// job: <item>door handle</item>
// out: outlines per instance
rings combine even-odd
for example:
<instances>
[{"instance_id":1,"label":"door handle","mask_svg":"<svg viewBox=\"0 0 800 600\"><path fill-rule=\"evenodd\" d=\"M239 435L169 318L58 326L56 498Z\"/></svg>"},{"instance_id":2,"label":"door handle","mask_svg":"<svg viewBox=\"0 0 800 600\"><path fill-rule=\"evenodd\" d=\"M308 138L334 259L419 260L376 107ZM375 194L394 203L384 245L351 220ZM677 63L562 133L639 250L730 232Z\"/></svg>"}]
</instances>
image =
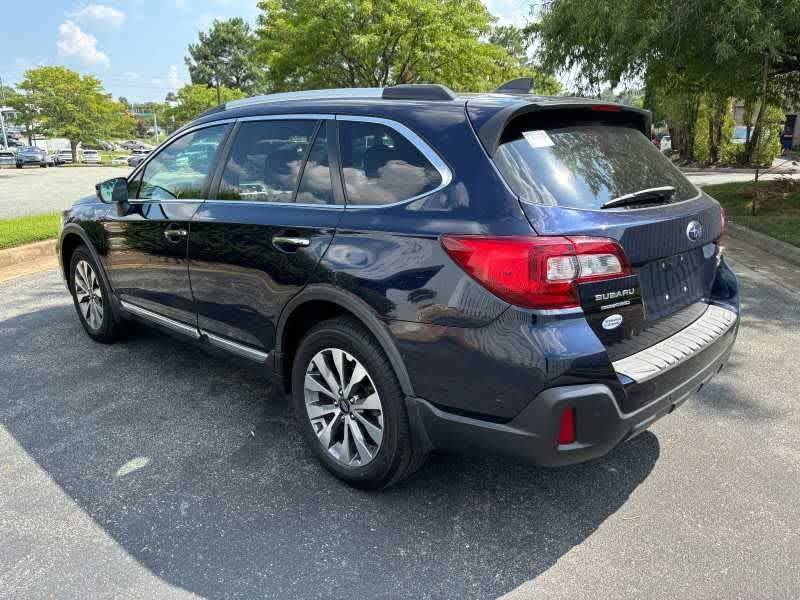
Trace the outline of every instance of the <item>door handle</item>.
<instances>
[{"instance_id":1,"label":"door handle","mask_svg":"<svg viewBox=\"0 0 800 600\"><path fill-rule=\"evenodd\" d=\"M286 236L273 236L272 240L273 244L277 246L300 247L307 247L311 244L309 238Z\"/></svg>"},{"instance_id":2,"label":"door handle","mask_svg":"<svg viewBox=\"0 0 800 600\"><path fill-rule=\"evenodd\" d=\"M164 236L168 241L173 242L178 242L182 238L186 237L188 235L188 231L184 229L168 229L164 231Z\"/></svg>"}]
</instances>

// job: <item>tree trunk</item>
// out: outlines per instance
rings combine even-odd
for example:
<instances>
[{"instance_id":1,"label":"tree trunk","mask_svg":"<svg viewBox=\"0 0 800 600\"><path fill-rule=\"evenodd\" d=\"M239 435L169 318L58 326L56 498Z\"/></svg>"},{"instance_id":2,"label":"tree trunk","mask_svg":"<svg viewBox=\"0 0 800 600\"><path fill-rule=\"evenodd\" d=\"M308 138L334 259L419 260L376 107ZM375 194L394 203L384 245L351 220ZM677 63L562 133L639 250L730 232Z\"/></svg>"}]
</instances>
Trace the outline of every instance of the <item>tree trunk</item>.
<instances>
[{"instance_id":1,"label":"tree trunk","mask_svg":"<svg viewBox=\"0 0 800 600\"><path fill-rule=\"evenodd\" d=\"M72 156L72 164L77 164L77 148L79 141L75 140L70 140L70 144Z\"/></svg>"},{"instance_id":2,"label":"tree trunk","mask_svg":"<svg viewBox=\"0 0 800 600\"><path fill-rule=\"evenodd\" d=\"M722 144L722 132L725 115L728 105L727 98L723 97L716 97L714 102L709 120L709 161L713 164L719 162L719 151Z\"/></svg>"},{"instance_id":3,"label":"tree trunk","mask_svg":"<svg viewBox=\"0 0 800 600\"><path fill-rule=\"evenodd\" d=\"M747 164L751 164L758 144L761 133L761 124L763 116L766 111L767 103L769 60L769 56L765 51L762 65L761 82L761 92L760 103L751 136L746 143L744 161Z\"/></svg>"}]
</instances>

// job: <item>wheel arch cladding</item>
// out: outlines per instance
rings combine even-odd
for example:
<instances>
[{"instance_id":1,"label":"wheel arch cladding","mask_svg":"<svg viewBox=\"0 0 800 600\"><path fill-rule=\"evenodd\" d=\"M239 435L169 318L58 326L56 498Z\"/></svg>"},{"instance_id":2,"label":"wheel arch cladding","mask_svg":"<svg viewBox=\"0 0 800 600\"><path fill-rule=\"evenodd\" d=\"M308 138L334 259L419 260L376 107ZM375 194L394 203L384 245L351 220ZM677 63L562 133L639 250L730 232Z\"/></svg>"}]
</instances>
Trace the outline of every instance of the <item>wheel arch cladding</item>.
<instances>
[{"instance_id":1,"label":"wheel arch cladding","mask_svg":"<svg viewBox=\"0 0 800 600\"><path fill-rule=\"evenodd\" d=\"M307 331L320 322L338 316L348 316L353 318L368 330L386 354L394 370L401 388L406 396L414 396L410 379L403 360L386 326L364 301L345 291L329 286L318 285L307 288L287 304L282 313L277 327L276 344L276 371L281 377L287 390L290 391L292 362L300 341Z\"/></svg>"}]
</instances>

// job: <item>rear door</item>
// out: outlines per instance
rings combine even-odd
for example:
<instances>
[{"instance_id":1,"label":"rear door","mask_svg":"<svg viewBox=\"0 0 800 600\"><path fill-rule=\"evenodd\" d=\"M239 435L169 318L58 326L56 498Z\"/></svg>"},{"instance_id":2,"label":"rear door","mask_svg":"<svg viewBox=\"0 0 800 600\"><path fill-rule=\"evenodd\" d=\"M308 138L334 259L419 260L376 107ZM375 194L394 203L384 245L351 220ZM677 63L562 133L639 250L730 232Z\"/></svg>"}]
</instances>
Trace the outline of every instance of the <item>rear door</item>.
<instances>
[{"instance_id":1,"label":"rear door","mask_svg":"<svg viewBox=\"0 0 800 600\"><path fill-rule=\"evenodd\" d=\"M187 245L191 218L202 203L209 186L217 154L231 127L227 123L199 128L178 137L163 148L144 167L129 180L129 203L118 206L122 212L112 214L104 225L108 233L109 246L105 267L115 290L123 301L176 320L194 325L196 319L188 276Z\"/></svg>"},{"instance_id":2,"label":"rear door","mask_svg":"<svg viewBox=\"0 0 800 600\"><path fill-rule=\"evenodd\" d=\"M522 201L523 210L539 235L590 235L618 240L633 268L633 277L585 285L580 289L583 308L598 336L605 342L613 361L668 337L702 315L714 281L718 262L717 243L721 230L721 211L719 205L689 182L636 127L621 120L600 116L575 118L569 114L529 115L511 123L494 155L496 165ZM641 192L668 187L674 191ZM633 194L629 204L618 198ZM615 313L623 317L606 320Z\"/></svg>"},{"instance_id":3,"label":"rear door","mask_svg":"<svg viewBox=\"0 0 800 600\"><path fill-rule=\"evenodd\" d=\"M197 309L199 326L212 340L251 357L269 352L274 346L275 324L282 308L305 284L331 242L344 207L340 186L332 186L332 151L335 125L331 117L298 115L243 119L238 125L209 200L202 205L193 219L189 247L191 285Z\"/></svg>"}]
</instances>

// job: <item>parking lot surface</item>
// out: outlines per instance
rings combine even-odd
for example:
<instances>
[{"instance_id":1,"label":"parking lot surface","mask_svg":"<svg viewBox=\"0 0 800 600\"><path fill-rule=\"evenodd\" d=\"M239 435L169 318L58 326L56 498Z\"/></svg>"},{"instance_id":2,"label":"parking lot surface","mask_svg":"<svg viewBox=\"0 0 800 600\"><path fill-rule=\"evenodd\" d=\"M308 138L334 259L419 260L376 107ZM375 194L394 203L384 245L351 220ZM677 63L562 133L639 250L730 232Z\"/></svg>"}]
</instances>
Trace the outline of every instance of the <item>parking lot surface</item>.
<instances>
[{"instance_id":1,"label":"parking lot surface","mask_svg":"<svg viewBox=\"0 0 800 600\"><path fill-rule=\"evenodd\" d=\"M30 167L22 169L4 167L0 169L0 219L59 211L69 207L78 199L93 193L95 184L106 179L128 175L132 169L125 167L100 167L83 166L79 167L53 167L45 169Z\"/></svg>"},{"instance_id":2,"label":"parking lot surface","mask_svg":"<svg viewBox=\"0 0 800 600\"><path fill-rule=\"evenodd\" d=\"M800 413L797 353L800 342L800 278L795 267L731 239L728 253L742 285L743 323L731 361L715 380L671 415L599 461L549 471L490 457L434 456L412 479L384 493L353 491L327 474L305 448L283 395L268 392L269 383L257 369L142 327L114 346L97 345L84 336L59 276L53 272L0 284L0 562L1 598L492 598L507 594L509 598L796 598L800 593Z\"/></svg>"}]
</instances>

